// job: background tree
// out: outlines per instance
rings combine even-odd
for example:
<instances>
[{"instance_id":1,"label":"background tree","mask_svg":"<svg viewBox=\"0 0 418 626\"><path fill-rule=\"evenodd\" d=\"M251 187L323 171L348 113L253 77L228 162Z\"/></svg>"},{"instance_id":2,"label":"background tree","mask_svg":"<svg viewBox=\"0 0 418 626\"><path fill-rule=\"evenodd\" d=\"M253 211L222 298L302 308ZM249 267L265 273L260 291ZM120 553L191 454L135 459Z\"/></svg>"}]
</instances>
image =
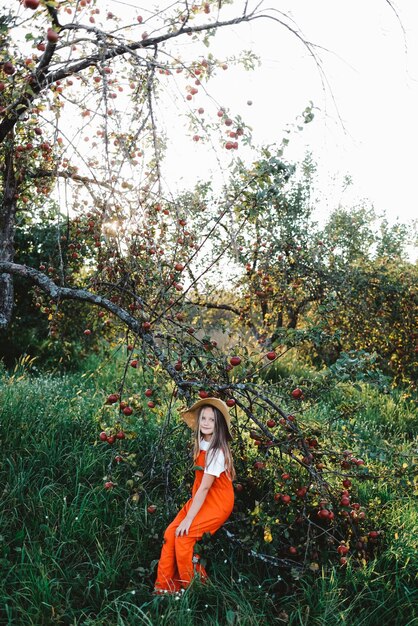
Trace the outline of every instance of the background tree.
<instances>
[{"instance_id":1,"label":"background tree","mask_svg":"<svg viewBox=\"0 0 418 626\"><path fill-rule=\"evenodd\" d=\"M213 235L204 263L217 269L216 258L224 252L229 258L228 278L224 280L224 289L220 289L214 272L212 282L207 281L203 289L196 290L194 302L202 309L227 313L228 324L249 341L254 340L269 350L276 349L278 355L295 346L312 363L318 366L333 364L343 351L360 350L378 354L378 365L397 382L415 385L413 371L416 366L416 339L414 331L417 319L416 284L416 266L409 261L407 252L414 235L413 227L396 223L391 227L368 206L350 208L336 207L323 226L319 226L314 217L318 199L315 194L315 167L311 155L297 167L286 162L281 155L267 151L249 168L239 163L223 193L232 200L227 224ZM196 188L196 195L183 198L183 204L189 202L195 230L204 232L216 210L216 202L209 187ZM203 205L208 207L203 213L197 208ZM218 328L226 328L225 321Z\"/></svg>"}]
</instances>

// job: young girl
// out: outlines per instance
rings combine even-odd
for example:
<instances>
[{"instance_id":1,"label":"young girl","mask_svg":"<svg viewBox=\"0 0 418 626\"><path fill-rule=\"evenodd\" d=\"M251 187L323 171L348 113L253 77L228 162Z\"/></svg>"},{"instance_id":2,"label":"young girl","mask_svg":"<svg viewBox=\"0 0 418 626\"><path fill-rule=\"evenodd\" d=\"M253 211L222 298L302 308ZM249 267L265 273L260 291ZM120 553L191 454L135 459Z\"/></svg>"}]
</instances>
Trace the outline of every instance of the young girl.
<instances>
[{"instance_id":1,"label":"young girl","mask_svg":"<svg viewBox=\"0 0 418 626\"><path fill-rule=\"evenodd\" d=\"M165 531L163 545L159 562L154 592L158 593L177 592L189 585L196 570L203 582L207 577L205 570L198 562L198 558L193 556L194 544L207 532L214 534L230 516L234 505L234 493L232 481L235 477L235 473L229 443L232 438L230 427L230 417L227 405L219 398L208 398L197 401L192 407L181 413L181 417L194 432L194 460L197 467L194 482L191 497Z\"/></svg>"}]
</instances>

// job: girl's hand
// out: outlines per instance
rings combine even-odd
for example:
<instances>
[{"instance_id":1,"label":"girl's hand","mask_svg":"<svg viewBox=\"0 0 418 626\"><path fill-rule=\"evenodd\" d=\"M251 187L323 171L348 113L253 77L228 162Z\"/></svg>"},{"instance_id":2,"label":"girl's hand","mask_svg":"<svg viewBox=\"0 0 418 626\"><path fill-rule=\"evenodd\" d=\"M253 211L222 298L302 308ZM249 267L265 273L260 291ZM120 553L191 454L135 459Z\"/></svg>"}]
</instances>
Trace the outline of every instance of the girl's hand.
<instances>
[{"instance_id":1,"label":"girl's hand","mask_svg":"<svg viewBox=\"0 0 418 626\"><path fill-rule=\"evenodd\" d=\"M188 535L189 529L191 525L192 521L192 520L185 517L182 521L177 528L175 532L176 537L177 536Z\"/></svg>"}]
</instances>

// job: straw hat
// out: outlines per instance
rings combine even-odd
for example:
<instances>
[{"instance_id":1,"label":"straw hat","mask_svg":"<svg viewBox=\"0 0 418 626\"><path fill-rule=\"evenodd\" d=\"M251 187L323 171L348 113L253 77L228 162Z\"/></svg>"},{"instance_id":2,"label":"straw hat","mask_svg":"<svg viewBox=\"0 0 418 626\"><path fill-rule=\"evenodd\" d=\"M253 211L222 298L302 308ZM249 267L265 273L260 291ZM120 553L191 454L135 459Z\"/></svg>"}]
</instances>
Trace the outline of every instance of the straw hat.
<instances>
[{"instance_id":1,"label":"straw hat","mask_svg":"<svg viewBox=\"0 0 418 626\"><path fill-rule=\"evenodd\" d=\"M179 412L181 417L192 430L196 430L200 408L207 405L215 407L221 412L225 419L229 432L232 438L231 425L231 420L228 407L224 401L218 398L209 397L204 399L199 400L189 408Z\"/></svg>"}]
</instances>

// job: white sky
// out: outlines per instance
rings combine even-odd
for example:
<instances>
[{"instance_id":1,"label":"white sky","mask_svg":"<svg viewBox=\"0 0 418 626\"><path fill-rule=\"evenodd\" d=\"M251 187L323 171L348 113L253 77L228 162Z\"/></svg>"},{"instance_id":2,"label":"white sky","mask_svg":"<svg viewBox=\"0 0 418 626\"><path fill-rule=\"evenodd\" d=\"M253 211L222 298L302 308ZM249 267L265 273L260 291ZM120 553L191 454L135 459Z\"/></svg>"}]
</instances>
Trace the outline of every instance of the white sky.
<instances>
[{"instance_id":1,"label":"white sky","mask_svg":"<svg viewBox=\"0 0 418 626\"><path fill-rule=\"evenodd\" d=\"M277 23L261 20L219 33L212 43L211 51L220 58L235 54L242 49L252 49L261 57L262 67L252 72L232 68L218 74L218 78L209 84L210 93L219 104L229 107L232 116L239 114L252 126L255 140L260 144L280 142L286 125L292 125L311 99L317 108L315 120L292 138L287 154L288 159L302 159L308 149L319 164L319 183L323 215L341 201L346 206L352 206L366 197L378 212L385 211L390 221L398 218L404 223L418 216L416 182L418 176L416 154L418 140L418 3L414 0L394 0L405 31L405 39L401 26L386 0L266 0L265 4L291 14L305 38L329 51L317 50L330 88L324 90L320 74L312 58L298 39ZM185 139L181 125L177 123L168 129L173 138L164 173L171 188L193 185L197 178L216 177L220 167L207 145L195 144ZM347 173L354 181L350 190L341 197L341 180ZM220 156L226 179L230 154ZM194 99L193 106L207 105L203 97ZM184 104L180 102L176 114L181 114ZM253 106L246 105L249 99L253 101ZM218 108L213 104L213 115Z\"/></svg>"}]
</instances>

